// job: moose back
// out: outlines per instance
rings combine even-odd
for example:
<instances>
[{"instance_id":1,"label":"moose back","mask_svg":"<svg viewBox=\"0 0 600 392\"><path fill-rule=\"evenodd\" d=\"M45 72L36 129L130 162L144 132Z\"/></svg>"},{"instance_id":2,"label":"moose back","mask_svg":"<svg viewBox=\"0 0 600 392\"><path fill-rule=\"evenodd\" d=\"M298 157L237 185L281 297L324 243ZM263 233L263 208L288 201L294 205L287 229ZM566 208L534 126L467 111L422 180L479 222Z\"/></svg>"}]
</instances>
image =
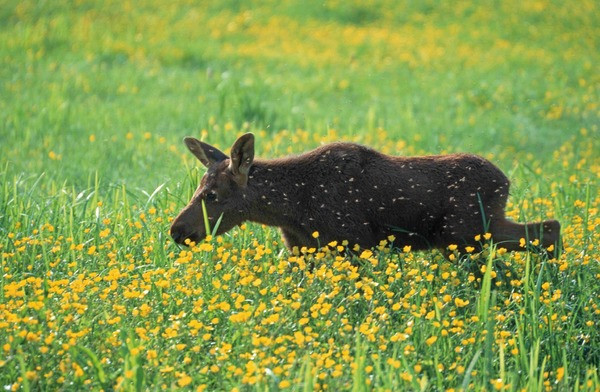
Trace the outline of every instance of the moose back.
<instances>
[{"instance_id":1,"label":"moose back","mask_svg":"<svg viewBox=\"0 0 600 392\"><path fill-rule=\"evenodd\" d=\"M525 224L516 223L506 219L504 211L509 192L509 181L502 171L484 158L469 154L411 157L388 156L361 145L350 143L331 143L297 156L268 160L254 159L254 136L248 133L235 140L229 156L214 147L191 137L183 139L189 149L208 169L190 202L173 221L170 234L177 243L183 244L188 240L198 242L206 236L202 207L203 200L212 227L222 217L216 234L221 234L246 221L252 221L280 228L287 248L319 245L312 233L319 232L319 244L345 240L366 249L375 246L392 234L397 245L410 245L413 249L444 248L451 244L480 247L474 236L490 232L495 243L509 250L523 250L519 243L520 239L537 240L546 248L559 240L560 224L554 220Z\"/></svg>"}]
</instances>

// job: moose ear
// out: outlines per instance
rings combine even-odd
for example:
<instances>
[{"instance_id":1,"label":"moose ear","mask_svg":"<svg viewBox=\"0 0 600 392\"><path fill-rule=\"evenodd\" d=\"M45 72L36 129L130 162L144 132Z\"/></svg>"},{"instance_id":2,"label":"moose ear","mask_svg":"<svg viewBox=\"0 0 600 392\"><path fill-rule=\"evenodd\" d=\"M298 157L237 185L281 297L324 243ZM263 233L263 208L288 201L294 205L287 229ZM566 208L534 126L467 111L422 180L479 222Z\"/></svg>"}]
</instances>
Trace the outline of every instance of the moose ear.
<instances>
[{"instance_id":1,"label":"moose ear","mask_svg":"<svg viewBox=\"0 0 600 392\"><path fill-rule=\"evenodd\" d=\"M213 164L224 160L228 158L225 154L218 149L205 143L198 140L192 137L185 137L184 142L188 148L201 162L204 166L208 167Z\"/></svg>"},{"instance_id":2,"label":"moose ear","mask_svg":"<svg viewBox=\"0 0 600 392\"><path fill-rule=\"evenodd\" d=\"M252 166L254 158L254 135L250 132L239 137L234 143L231 149L230 169L233 174L240 185L246 185L248 180L248 174L251 166Z\"/></svg>"}]
</instances>

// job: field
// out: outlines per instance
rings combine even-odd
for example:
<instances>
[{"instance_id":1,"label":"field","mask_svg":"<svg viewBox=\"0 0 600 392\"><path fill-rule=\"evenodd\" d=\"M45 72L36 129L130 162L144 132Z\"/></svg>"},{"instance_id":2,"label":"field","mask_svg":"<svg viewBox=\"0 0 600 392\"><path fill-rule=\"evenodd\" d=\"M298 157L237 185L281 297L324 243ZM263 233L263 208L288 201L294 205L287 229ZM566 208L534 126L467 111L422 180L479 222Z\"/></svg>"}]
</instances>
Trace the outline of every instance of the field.
<instances>
[{"instance_id":1,"label":"field","mask_svg":"<svg viewBox=\"0 0 600 392\"><path fill-rule=\"evenodd\" d=\"M366 0L248 1L51 1L7 0L0 1L0 385L5 390L116 390L279 391L518 390L535 391L600 390L600 49L600 8L597 1L484 1L478 2ZM451 249L449 259L440 251L415 252L393 241L343 257L334 243L296 255L287 252L276 229L250 223L189 248L176 246L169 237L169 223L192 196L204 170L181 142L189 134L227 151L237 135L254 132L258 157L269 158L302 152L333 140L355 141L398 156L471 151L497 164L513 182L507 214L518 222L557 219L562 223L564 251L554 260L533 251L506 253L483 232L479 239L487 248L480 255Z\"/></svg>"}]
</instances>

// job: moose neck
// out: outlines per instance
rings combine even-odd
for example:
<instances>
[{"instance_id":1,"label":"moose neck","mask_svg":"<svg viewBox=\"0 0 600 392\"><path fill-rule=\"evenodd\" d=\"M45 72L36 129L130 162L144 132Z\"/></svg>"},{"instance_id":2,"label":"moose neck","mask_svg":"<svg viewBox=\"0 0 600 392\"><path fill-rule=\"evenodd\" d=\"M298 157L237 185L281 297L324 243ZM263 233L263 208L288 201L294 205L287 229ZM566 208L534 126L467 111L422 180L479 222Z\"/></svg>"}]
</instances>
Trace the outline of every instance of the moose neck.
<instances>
[{"instance_id":1,"label":"moose neck","mask_svg":"<svg viewBox=\"0 0 600 392\"><path fill-rule=\"evenodd\" d=\"M296 212L300 200L295 189L293 173L295 166L291 161L282 160L259 160L255 161L250 171L246 193L249 202L248 211L248 220L272 226L288 227L297 225L300 217Z\"/></svg>"}]
</instances>

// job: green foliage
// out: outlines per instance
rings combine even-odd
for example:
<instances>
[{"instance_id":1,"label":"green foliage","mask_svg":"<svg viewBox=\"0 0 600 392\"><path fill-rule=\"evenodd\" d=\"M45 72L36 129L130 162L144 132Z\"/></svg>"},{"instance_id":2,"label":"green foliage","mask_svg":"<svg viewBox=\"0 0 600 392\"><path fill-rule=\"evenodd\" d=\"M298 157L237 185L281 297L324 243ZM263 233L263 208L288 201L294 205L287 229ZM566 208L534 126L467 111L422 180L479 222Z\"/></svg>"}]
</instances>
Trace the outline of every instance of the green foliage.
<instances>
[{"instance_id":1,"label":"green foliage","mask_svg":"<svg viewBox=\"0 0 600 392\"><path fill-rule=\"evenodd\" d=\"M309 1L274 1L136 2L7 0L0 8L0 139L0 385L9 390L152 390L157 389L240 390L598 390L600 357L600 250L599 180L600 176L598 6L594 1L479 2ZM328 141L350 140L370 145L390 154L407 155L469 151L490 158L510 176L513 186L506 214L517 221L557 218L563 226L564 250L556 260L532 252L506 253L481 232L485 250L480 255L461 249L415 253L392 240L378 249L341 256L335 243L294 256L285 250L276 229L250 224L189 248L179 248L169 239L169 222L190 199L204 170L180 143L184 135L196 136L227 151L237 134L255 132L258 156L266 158L301 152Z\"/></svg>"}]
</instances>

